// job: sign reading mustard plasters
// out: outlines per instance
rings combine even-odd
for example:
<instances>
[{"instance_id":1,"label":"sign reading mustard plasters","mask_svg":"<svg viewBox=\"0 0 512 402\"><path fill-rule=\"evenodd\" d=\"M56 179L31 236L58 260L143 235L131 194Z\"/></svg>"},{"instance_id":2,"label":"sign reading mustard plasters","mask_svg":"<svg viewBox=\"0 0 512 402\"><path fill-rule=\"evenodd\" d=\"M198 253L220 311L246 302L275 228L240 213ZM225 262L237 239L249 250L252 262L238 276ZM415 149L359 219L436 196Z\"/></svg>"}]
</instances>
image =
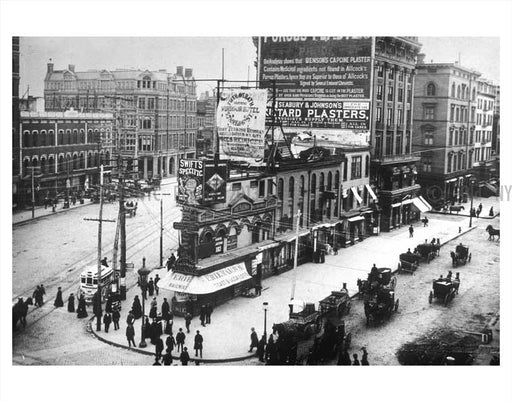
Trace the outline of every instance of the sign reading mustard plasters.
<instances>
[{"instance_id":1,"label":"sign reading mustard plasters","mask_svg":"<svg viewBox=\"0 0 512 402\"><path fill-rule=\"evenodd\" d=\"M263 161L265 145L265 116L267 97L267 91L259 89L242 90L237 89L223 91L218 105L217 116L217 122L219 142L219 151L221 158L248 162L252 165L262 165Z\"/></svg>"}]
</instances>

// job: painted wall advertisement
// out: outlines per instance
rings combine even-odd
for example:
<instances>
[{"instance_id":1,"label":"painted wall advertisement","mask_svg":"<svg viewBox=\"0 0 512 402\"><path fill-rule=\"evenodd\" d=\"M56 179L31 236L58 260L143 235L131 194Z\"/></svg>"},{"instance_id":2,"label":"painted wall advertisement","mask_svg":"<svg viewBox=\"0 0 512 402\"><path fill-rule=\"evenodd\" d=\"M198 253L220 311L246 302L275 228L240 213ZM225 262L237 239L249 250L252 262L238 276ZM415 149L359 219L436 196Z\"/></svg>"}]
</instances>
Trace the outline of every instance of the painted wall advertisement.
<instances>
[{"instance_id":1,"label":"painted wall advertisement","mask_svg":"<svg viewBox=\"0 0 512 402\"><path fill-rule=\"evenodd\" d=\"M177 202L183 204L196 205L202 203L203 193L204 163L202 160L192 159L179 159L178 176L178 189Z\"/></svg>"},{"instance_id":2,"label":"painted wall advertisement","mask_svg":"<svg viewBox=\"0 0 512 402\"><path fill-rule=\"evenodd\" d=\"M351 100L370 98L371 72L371 55L372 41L371 37L314 37L306 36L302 37L260 37L259 74L260 80L276 80L277 98L331 98ZM272 82L262 82L261 87L272 88Z\"/></svg>"},{"instance_id":3,"label":"painted wall advertisement","mask_svg":"<svg viewBox=\"0 0 512 402\"><path fill-rule=\"evenodd\" d=\"M370 103L358 101L345 101L341 102L333 101L310 101L288 100L277 100L275 110L278 117L283 126L289 127L312 128L331 128L353 130L369 130L370 126Z\"/></svg>"},{"instance_id":4,"label":"painted wall advertisement","mask_svg":"<svg viewBox=\"0 0 512 402\"><path fill-rule=\"evenodd\" d=\"M228 177L228 170L227 161L218 161L217 167L213 161L204 161L204 182L203 203L226 202L226 184Z\"/></svg>"},{"instance_id":5,"label":"painted wall advertisement","mask_svg":"<svg viewBox=\"0 0 512 402\"><path fill-rule=\"evenodd\" d=\"M267 98L267 91L258 89L243 90L239 89L224 90L218 105L217 116L217 122L220 153L222 158L241 161L245 161L253 165L262 165L263 161L265 144L265 117Z\"/></svg>"}]
</instances>

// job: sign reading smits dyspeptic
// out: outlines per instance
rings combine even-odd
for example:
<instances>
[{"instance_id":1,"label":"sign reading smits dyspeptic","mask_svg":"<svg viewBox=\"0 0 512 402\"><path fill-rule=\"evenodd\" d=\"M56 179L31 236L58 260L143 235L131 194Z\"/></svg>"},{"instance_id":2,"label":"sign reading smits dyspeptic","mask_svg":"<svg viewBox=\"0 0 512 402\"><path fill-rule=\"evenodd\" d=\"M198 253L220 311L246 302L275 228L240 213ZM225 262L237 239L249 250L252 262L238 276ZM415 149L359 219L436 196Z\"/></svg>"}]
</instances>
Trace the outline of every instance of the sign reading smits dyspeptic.
<instances>
[{"instance_id":1,"label":"sign reading smits dyspeptic","mask_svg":"<svg viewBox=\"0 0 512 402\"><path fill-rule=\"evenodd\" d=\"M267 91L259 89L244 90L236 89L222 91L218 106L217 115L217 130L219 141L219 150L220 156L228 159L246 161L253 165L261 165L263 162L265 143L265 116L267 97Z\"/></svg>"},{"instance_id":2,"label":"sign reading smits dyspeptic","mask_svg":"<svg viewBox=\"0 0 512 402\"><path fill-rule=\"evenodd\" d=\"M315 37L259 37L259 78L264 81L260 87L272 87L271 81L276 79L277 93L278 98L331 98L352 100L353 99L370 99L371 65L371 53L372 41L371 37Z\"/></svg>"}]
</instances>

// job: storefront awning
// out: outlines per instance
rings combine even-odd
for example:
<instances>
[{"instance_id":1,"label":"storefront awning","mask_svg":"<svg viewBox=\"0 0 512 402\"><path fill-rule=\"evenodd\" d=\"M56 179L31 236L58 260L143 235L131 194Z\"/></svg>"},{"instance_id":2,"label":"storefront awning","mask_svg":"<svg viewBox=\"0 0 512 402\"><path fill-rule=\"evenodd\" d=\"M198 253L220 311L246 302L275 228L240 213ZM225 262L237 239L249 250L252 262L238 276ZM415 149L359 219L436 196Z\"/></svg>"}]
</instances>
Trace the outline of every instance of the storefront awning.
<instances>
[{"instance_id":1,"label":"storefront awning","mask_svg":"<svg viewBox=\"0 0 512 402\"><path fill-rule=\"evenodd\" d=\"M360 216L356 216L356 217L349 218L348 221L349 222L356 222L364 220L364 217Z\"/></svg>"},{"instance_id":2,"label":"storefront awning","mask_svg":"<svg viewBox=\"0 0 512 402\"><path fill-rule=\"evenodd\" d=\"M412 201L413 205L422 213L428 212L429 210L427 206L418 198L414 198Z\"/></svg>"},{"instance_id":3,"label":"storefront awning","mask_svg":"<svg viewBox=\"0 0 512 402\"><path fill-rule=\"evenodd\" d=\"M351 187L352 193L353 191L354 196L359 204L362 204L363 200L362 199L359 195L356 188L355 187Z\"/></svg>"},{"instance_id":4,"label":"storefront awning","mask_svg":"<svg viewBox=\"0 0 512 402\"><path fill-rule=\"evenodd\" d=\"M376 195L369 184L365 184L365 186L367 189L368 193L369 193L371 198L376 201L378 200Z\"/></svg>"},{"instance_id":5,"label":"storefront awning","mask_svg":"<svg viewBox=\"0 0 512 402\"><path fill-rule=\"evenodd\" d=\"M413 201L412 199L409 199L405 200L400 204L405 205L412 203Z\"/></svg>"},{"instance_id":6,"label":"storefront awning","mask_svg":"<svg viewBox=\"0 0 512 402\"><path fill-rule=\"evenodd\" d=\"M244 263L239 263L232 266L215 271L211 273L200 276L189 275L170 271L159 283L159 287L164 289L191 294L207 294L212 293L230 286L244 281L251 278L246 269Z\"/></svg>"},{"instance_id":7,"label":"storefront awning","mask_svg":"<svg viewBox=\"0 0 512 402\"><path fill-rule=\"evenodd\" d=\"M457 181L457 178L453 178L453 179L446 180L445 183L449 183Z\"/></svg>"},{"instance_id":8,"label":"storefront awning","mask_svg":"<svg viewBox=\"0 0 512 402\"><path fill-rule=\"evenodd\" d=\"M418 196L418 197L423 203L424 204L427 206L429 212L430 211L432 210L432 206L422 197L424 196Z\"/></svg>"}]
</instances>

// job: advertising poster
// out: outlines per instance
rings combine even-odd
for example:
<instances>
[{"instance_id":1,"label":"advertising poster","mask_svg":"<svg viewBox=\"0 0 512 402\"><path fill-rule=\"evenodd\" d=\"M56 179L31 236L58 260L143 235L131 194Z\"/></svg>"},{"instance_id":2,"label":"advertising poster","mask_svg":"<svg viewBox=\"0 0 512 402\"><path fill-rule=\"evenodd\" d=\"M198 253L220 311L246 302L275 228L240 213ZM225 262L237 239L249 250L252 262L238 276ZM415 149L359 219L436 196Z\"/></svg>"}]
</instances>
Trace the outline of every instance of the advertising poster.
<instances>
[{"instance_id":1,"label":"advertising poster","mask_svg":"<svg viewBox=\"0 0 512 402\"><path fill-rule=\"evenodd\" d=\"M306 101L298 100L277 100L275 110L280 122L286 127L315 128L329 128L353 130L369 130L370 126L370 103L359 101L340 102L334 101L322 101L310 100ZM267 115L271 115L270 111Z\"/></svg>"},{"instance_id":2,"label":"advertising poster","mask_svg":"<svg viewBox=\"0 0 512 402\"><path fill-rule=\"evenodd\" d=\"M267 98L267 90L253 89L246 90L236 89L231 90L227 90L222 93L217 112L217 120L220 157L227 159L245 161L253 165L262 165L263 161L265 145L265 117Z\"/></svg>"},{"instance_id":3,"label":"advertising poster","mask_svg":"<svg viewBox=\"0 0 512 402\"><path fill-rule=\"evenodd\" d=\"M207 203L226 202L226 186L228 175L228 170L227 161L219 161L216 167L213 161L204 161L204 180L203 203Z\"/></svg>"},{"instance_id":4,"label":"advertising poster","mask_svg":"<svg viewBox=\"0 0 512 402\"><path fill-rule=\"evenodd\" d=\"M178 189L177 202L181 204L196 205L202 203L203 193L204 165L203 160L189 159L179 159L178 176Z\"/></svg>"},{"instance_id":5,"label":"advertising poster","mask_svg":"<svg viewBox=\"0 0 512 402\"><path fill-rule=\"evenodd\" d=\"M260 86L268 88L272 87L272 80L276 80L277 98L299 98L322 99L333 98L347 100L370 99L371 73L371 55L372 41L371 37L342 37L298 36L296 37L260 37L259 79L268 82L262 82Z\"/></svg>"}]
</instances>

